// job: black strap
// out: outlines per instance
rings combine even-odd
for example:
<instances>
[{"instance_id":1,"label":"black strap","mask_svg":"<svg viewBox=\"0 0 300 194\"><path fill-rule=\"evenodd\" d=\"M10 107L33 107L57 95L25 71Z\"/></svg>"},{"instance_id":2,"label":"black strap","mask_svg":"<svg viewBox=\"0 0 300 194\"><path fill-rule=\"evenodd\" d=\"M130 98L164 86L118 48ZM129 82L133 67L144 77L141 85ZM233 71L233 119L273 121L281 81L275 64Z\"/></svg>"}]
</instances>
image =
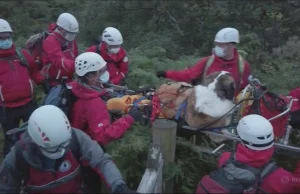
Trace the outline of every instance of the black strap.
<instances>
[{"instance_id":1,"label":"black strap","mask_svg":"<svg viewBox=\"0 0 300 194\"><path fill-rule=\"evenodd\" d=\"M20 64L24 66L29 70L29 63L26 58L23 54L22 51L22 49L18 48L16 48L16 53L20 61Z\"/></svg>"}]
</instances>

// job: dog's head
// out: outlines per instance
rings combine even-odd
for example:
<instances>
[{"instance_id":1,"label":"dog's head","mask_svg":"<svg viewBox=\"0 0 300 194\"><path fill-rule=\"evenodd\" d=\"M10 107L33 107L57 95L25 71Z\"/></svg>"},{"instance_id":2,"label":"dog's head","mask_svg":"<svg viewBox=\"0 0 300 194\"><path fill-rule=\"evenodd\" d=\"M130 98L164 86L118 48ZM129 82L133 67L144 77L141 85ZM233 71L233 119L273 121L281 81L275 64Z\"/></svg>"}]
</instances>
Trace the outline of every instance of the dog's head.
<instances>
[{"instance_id":1,"label":"dog's head","mask_svg":"<svg viewBox=\"0 0 300 194\"><path fill-rule=\"evenodd\" d=\"M216 72L209 75L205 77L201 85L206 86L210 89L214 91L217 95L219 97L222 99L226 99L232 101L234 98L236 86L235 87L235 82L233 78L230 73L225 71L220 71L222 72Z\"/></svg>"}]
</instances>

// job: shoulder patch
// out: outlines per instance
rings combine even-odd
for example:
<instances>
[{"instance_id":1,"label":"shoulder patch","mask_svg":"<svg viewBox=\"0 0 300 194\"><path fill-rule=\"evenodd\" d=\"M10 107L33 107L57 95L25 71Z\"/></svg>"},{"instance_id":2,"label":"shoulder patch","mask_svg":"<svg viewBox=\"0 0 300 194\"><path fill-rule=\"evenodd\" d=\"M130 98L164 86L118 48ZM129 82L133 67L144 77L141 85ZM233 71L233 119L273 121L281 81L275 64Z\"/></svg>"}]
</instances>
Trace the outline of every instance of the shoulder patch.
<instances>
[{"instance_id":1,"label":"shoulder patch","mask_svg":"<svg viewBox=\"0 0 300 194\"><path fill-rule=\"evenodd\" d=\"M128 62L128 57L126 55L123 59L123 62Z\"/></svg>"}]
</instances>

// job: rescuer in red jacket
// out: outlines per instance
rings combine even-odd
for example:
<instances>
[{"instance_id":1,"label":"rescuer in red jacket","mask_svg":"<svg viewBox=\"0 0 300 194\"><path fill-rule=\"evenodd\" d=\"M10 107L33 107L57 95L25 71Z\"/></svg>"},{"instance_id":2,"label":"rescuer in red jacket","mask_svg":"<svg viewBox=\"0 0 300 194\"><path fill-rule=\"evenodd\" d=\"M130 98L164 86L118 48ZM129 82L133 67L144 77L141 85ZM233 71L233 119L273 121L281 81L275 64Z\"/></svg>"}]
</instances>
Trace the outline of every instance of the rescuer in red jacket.
<instances>
[{"instance_id":1,"label":"rescuer in red jacket","mask_svg":"<svg viewBox=\"0 0 300 194\"><path fill-rule=\"evenodd\" d=\"M259 115L247 115L240 120L237 128L237 132L242 141L242 143L237 144L235 159L240 162L256 168L260 168L269 162L270 162L274 153L274 139L273 128L269 121L263 117ZM286 170L279 167L262 180L261 189L268 193L289 193L296 192L296 187L298 183L293 182L293 174ZM220 167L230 158L231 152L224 152L220 157L218 162L218 166Z\"/></svg>"},{"instance_id":2,"label":"rescuer in red jacket","mask_svg":"<svg viewBox=\"0 0 300 194\"><path fill-rule=\"evenodd\" d=\"M112 193L138 193L129 189L120 172L109 155L102 150L100 146L85 133L78 129L71 128L70 123L63 111L57 107L52 105L44 105L35 110L30 117L26 131L4 159L0 168L0 193L94 193L85 191L82 183L85 183L85 176L82 172L83 167L89 167L96 173L98 177L102 176L110 187ZM96 186L102 185L99 181ZM88 187L90 185L83 185Z\"/></svg>"},{"instance_id":3,"label":"rescuer in red jacket","mask_svg":"<svg viewBox=\"0 0 300 194\"><path fill-rule=\"evenodd\" d=\"M16 49L12 39L13 33L11 26L6 20L0 18L0 76L0 98L1 102L0 109L0 120L5 139L3 151L4 155L8 153L14 142L10 136L5 135L8 130L19 127L20 121L26 122L29 118L30 114L38 107L34 99L34 81L37 84L42 84L40 81L42 76L39 72L33 60L27 51Z\"/></svg>"},{"instance_id":4,"label":"rescuer in red jacket","mask_svg":"<svg viewBox=\"0 0 300 194\"><path fill-rule=\"evenodd\" d=\"M250 67L247 61L239 57L239 55L236 48L236 44L239 43L239 33L237 29L231 28L224 28L217 33L215 37L215 47L212 56L206 57L202 59L193 66L187 69L180 71L159 71L156 73L157 77L162 77L170 79L177 81L181 81L193 83L195 85L199 84L204 76L208 75L214 72L221 71L227 71L231 73L235 81L237 87L236 94L238 94L248 83L248 77L250 74Z\"/></svg>"},{"instance_id":5,"label":"rescuer in red jacket","mask_svg":"<svg viewBox=\"0 0 300 194\"><path fill-rule=\"evenodd\" d=\"M75 38L79 31L79 25L75 17L68 13L63 13L57 18L56 26L53 30L53 26L51 26L52 33L43 41L43 50L41 59L43 66L41 72L45 77L48 81L51 86L54 86L60 83L62 77L66 77L68 82L72 81L72 77L74 72L74 61L78 54L78 49L77 44Z\"/></svg>"},{"instance_id":6,"label":"rescuer in red jacket","mask_svg":"<svg viewBox=\"0 0 300 194\"><path fill-rule=\"evenodd\" d=\"M293 100L293 104L291 108L290 123L291 126L295 129L300 129L300 88L296 88L292 90L291 90L289 94L289 96L292 96Z\"/></svg>"},{"instance_id":7,"label":"rescuer in red jacket","mask_svg":"<svg viewBox=\"0 0 300 194\"><path fill-rule=\"evenodd\" d=\"M127 75L128 71L128 58L125 50L121 47L123 43L123 38L119 30L115 28L111 27L107 27L104 31L102 35L102 42L98 45L92 46L85 51L90 52L95 52L101 55L103 59L107 62L107 65L108 71L110 75L110 82L117 85L124 85L125 83L125 79Z\"/></svg>"},{"instance_id":8,"label":"rescuer in red jacket","mask_svg":"<svg viewBox=\"0 0 300 194\"><path fill-rule=\"evenodd\" d=\"M122 137L126 131L130 128L135 121L139 121L141 117L141 113L139 111L132 109L129 114L122 117L111 123L110 115L105 102L100 97L106 94L106 91L102 88L98 87L99 81L107 77L107 64L99 54L92 52L87 52L77 56L75 63L75 81L68 84L72 88L72 92L75 97L75 100L72 106L70 118L72 127L81 129L102 146L106 145L112 141L116 140ZM89 185L99 185L95 182L100 182L100 178L90 171L89 176L89 182L93 182ZM100 192L99 186L98 188L90 188L93 193Z\"/></svg>"},{"instance_id":9,"label":"rescuer in red jacket","mask_svg":"<svg viewBox=\"0 0 300 194\"><path fill-rule=\"evenodd\" d=\"M83 130L95 140L103 146L114 140L118 139L123 136L126 131L130 128L134 121L140 119L140 114L138 111L134 111L112 123L111 122L109 113L105 102L99 97L107 92L95 85L99 83L99 79L107 70L106 63L101 56L93 52L87 52L77 56L75 63L76 81L67 84L72 87L72 93L77 97L73 104L70 118L72 126Z\"/></svg>"}]
</instances>

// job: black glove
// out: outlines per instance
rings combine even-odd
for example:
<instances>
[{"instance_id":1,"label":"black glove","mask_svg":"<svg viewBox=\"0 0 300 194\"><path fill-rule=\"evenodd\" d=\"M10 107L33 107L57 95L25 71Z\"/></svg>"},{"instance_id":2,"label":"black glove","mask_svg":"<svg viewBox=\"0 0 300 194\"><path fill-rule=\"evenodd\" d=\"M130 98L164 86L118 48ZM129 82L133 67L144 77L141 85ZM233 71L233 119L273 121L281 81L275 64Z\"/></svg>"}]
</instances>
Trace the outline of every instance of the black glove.
<instances>
[{"instance_id":1,"label":"black glove","mask_svg":"<svg viewBox=\"0 0 300 194\"><path fill-rule=\"evenodd\" d=\"M166 76L166 72L164 71L158 71L157 73L156 71L156 76L160 78L161 77L165 78Z\"/></svg>"},{"instance_id":2,"label":"black glove","mask_svg":"<svg viewBox=\"0 0 300 194\"><path fill-rule=\"evenodd\" d=\"M138 110L136 108L132 107L128 114L129 115L133 118L135 122L140 121L141 121L142 117L142 113Z\"/></svg>"},{"instance_id":3,"label":"black glove","mask_svg":"<svg viewBox=\"0 0 300 194\"><path fill-rule=\"evenodd\" d=\"M49 90L50 92L51 87L48 82L47 80L43 80L41 83L42 88L43 86L44 94L48 94Z\"/></svg>"}]
</instances>

